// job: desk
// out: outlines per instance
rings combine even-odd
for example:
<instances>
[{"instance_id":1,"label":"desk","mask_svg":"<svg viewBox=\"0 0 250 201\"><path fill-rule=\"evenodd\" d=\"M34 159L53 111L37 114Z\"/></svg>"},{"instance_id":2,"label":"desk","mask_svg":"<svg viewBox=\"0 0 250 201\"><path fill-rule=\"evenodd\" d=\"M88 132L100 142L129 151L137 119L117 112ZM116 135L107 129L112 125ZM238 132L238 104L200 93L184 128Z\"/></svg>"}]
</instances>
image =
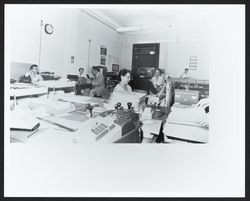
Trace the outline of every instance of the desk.
<instances>
[{"instance_id":1,"label":"desk","mask_svg":"<svg viewBox=\"0 0 250 201\"><path fill-rule=\"evenodd\" d=\"M165 129L164 134L170 139L175 139L179 141L183 141L195 143L207 143L209 139L209 132L208 128L202 127L193 126L189 125L176 124L168 123L168 121L165 125Z\"/></svg>"},{"instance_id":2,"label":"desk","mask_svg":"<svg viewBox=\"0 0 250 201\"><path fill-rule=\"evenodd\" d=\"M74 136L75 132L71 132L65 129L49 123L43 120L39 120L40 124L40 128L34 133L30 132L25 133L16 131L11 131L11 142L16 142L37 143L71 143L75 142ZM19 109L21 114L26 112L27 110L27 114L23 116L33 115L34 117L42 115L49 120L53 120L58 119L55 121L60 123L64 126L78 128L82 125L85 121L90 120L90 112L86 109L81 109L77 111L65 113L66 114L59 113L55 115L46 114L48 111L41 107L35 108L35 106L33 110L28 109L30 108L29 104L24 104L26 108L18 108L20 105L17 106L15 110ZM79 96L72 94L65 94L57 98L63 101L67 101L76 104L78 104L87 105L85 104L96 105L96 103L99 107L104 109L95 111L94 107L93 112L97 112L96 116L101 112L105 111L104 107L108 100L97 98L91 97ZM45 97L35 99L41 102ZM44 115L42 109L44 109ZM86 131L84 126L84 131ZM158 134L158 132L155 133Z\"/></svg>"},{"instance_id":3,"label":"desk","mask_svg":"<svg viewBox=\"0 0 250 201\"><path fill-rule=\"evenodd\" d=\"M181 103L181 104L185 104L189 105L196 104L198 102L199 98L199 91L187 90L189 91L185 90L176 89L175 92L175 101Z\"/></svg>"},{"instance_id":4,"label":"desk","mask_svg":"<svg viewBox=\"0 0 250 201\"><path fill-rule=\"evenodd\" d=\"M200 110L200 108L194 107L185 108L177 107L173 107L172 110L172 114L171 112L164 127L164 131L163 131L166 136L171 139L175 139L181 141L191 142L198 143L207 143L209 138L209 131L208 127L204 127L197 123L197 119L198 119L203 115L205 114L201 113L203 109Z\"/></svg>"},{"instance_id":5,"label":"desk","mask_svg":"<svg viewBox=\"0 0 250 201\"><path fill-rule=\"evenodd\" d=\"M66 89L73 90L74 92L76 82L72 81L69 81L61 79L60 80L56 80L44 81L40 81L38 84L38 86L44 86L48 88L50 90L48 91L57 90L61 90L59 89L68 90Z\"/></svg>"},{"instance_id":6,"label":"desk","mask_svg":"<svg viewBox=\"0 0 250 201\"><path fill-rule=\"evenodd\" d=\"M74 136L75 132L71 132L57 126L41 120L39 120L40 124L40 127L37 132L28 134L32 134L28 137L24 134L20 134L20 141L28 143L74 143ZM49 119L58 118L58 121L65 126L71 127L78 128L86 121L90 119L90 114L88 110L81 109L63 114L53 115L47 116L50 114L45 115L45 117L49 117ZM59 97L63 101L68 101L75 104L90 104L94 105L97 104L103 110L98 112L105 111L105 104L107 104L107 100L98 98L88 97L82 96L78 96L74 94L65 94ZM145 126L141 128L144 129L145 139L142 143L151 143L153 138L159 134L159 128L161 124L162 120L158 120L154 119L150 120L145 119L141 119ZM185 132L193 128L184 128L183 125L179 126L175 126L175 128L170 128L171 125L167 125L164 127L168 129L164 133L167 137L171 137L181 138L185 139L185 136L181 136L179 135L183 135L183 131ZM202 134L197 138L192 141L197 141L208 142L208 131L202 133L199 129L195 131ZM35 115L37 114L41 115L41 109L38 108ZM176 133L180 136L178 136L169 131L175 129ZM18 133L11 132L11 135L18 135ZM11 142L16 142L12 137ZM153 123L154 128L149 125ZM25 109L29 109L28 105ZM35 111L31 111L31 113L35 113ZM41 97L36 99L43 99ZM19 105L15 108L18 109ZM167 117L166 115L164 121ZM192 135L192 132L189 133ZM188 138L186 134L187 139Z\"/></svg>"},{"instance_id":7,"label":"desk","mask_svg":"<svg viewBox=\"0 0 250 201\"><path fill-rule=\"evenodd\" d=\"M15 96L17 99L17 97L30 96L35 95L44 94L48 93L48 88L46 87L42 87L41 85L41 87L33 85L34 86L30 85L19 85L11 84L10 92L10 96L13 97Z\"/></svg>"},{"instance_id":8,"label":"desk","mask_svg":"<svg viewBox=\"0 0 250 201\"><path fill-rule=\"evenodd\" d=\"M76 83L75 88L76 86L76 93L77 95L81 95L81 90L85 89L89 89L89 91L92 89L92 84L91 83L87 83L83 84ZM89 94L89 92L87 93Z\"/></svg>"},{"instance_id":9,"label":"desk","mask_svg":"<svg viewBox=\"0 0 250 201\"><path fill-rule=\"evenodd\" d=\"M209 81L207 80L203 80L191 78L190 79L182 78L172 78L172 82L174 83L175 89L184 89L188 88L188 90L200 91L199 92L199 99L202 98L208 97L209 93Z\"/></svg>"},{"instance_id":10,"label":"desk","mask_svg":"<svg viewBox=\"0 0 250 201\"><path fill-rule=\"evenodd\" d=\"M34 87L36 88L20 89L11 89L10 92L10 96L12 97L17 96L15 97L30 96L35 95L44 94L48 93L48 88L46 87Z\"/></svg>"}]
</instances>

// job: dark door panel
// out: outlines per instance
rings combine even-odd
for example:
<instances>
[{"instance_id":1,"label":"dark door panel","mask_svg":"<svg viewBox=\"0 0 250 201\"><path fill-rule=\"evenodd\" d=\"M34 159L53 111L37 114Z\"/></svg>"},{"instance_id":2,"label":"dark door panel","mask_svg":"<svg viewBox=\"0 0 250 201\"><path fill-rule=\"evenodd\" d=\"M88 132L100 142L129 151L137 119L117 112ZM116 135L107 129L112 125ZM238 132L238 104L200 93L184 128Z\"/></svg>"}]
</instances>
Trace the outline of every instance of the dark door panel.
<instances>
[{"instance_id":1,"label":"dark door panel","mask_svg":"<svg viewBox=\"0 0 250 201\"><path fill-rule=\"evenodd\" d=\"M160 44L158 43L153 43L151 44L134 44L133 47L132 67L132 74L135 75L137 74L137 69L141 67L159 68L159 48Z\"/></svg>"}]
</instances>

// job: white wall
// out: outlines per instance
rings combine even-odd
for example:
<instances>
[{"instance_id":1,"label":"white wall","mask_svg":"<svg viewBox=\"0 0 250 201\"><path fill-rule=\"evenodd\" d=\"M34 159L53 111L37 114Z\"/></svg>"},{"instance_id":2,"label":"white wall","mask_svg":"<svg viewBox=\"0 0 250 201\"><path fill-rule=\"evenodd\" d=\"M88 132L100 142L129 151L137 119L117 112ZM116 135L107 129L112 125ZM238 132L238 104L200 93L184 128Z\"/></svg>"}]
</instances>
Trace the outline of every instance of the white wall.
<instances>
[{"instance_id":1,"label":"white wall","mask_svg":"<svg viewBox=\"0 0 250 201\"><path fill-rule=\"evenodd\" d=\"M76 70L81 67L88 69L88 58L89 44L89 40L91 40L90 46L89 71L93 65L100 65L100 49L101 45L107 46L107 59L106 63L109 71L111 70L112 65L107 65L109 64L108 59L108 55L114 56L119 58L119 64L121 63L123 44L123 36L107 26L83 12L80 12L79 19L79 24L77 44Z\"/></svg>"},{"instance_id":2,"label":"white wall","mask_svg":"<svg viewBox=\"0 0 250 201\"><path fill-rule=\"evenodd\" d=\"M171 43L167 44L167 72L168 72L174 77L178 77L184 72L184 68L189 66L189 57L192 56L197 56L198 60L197 61L197 70L189 70L189 73L191 77L202 79L209 79L209 56L208 45L209 45L207 41L195 41L191 42L183 42Z\"/></svg>"},{"instance_id":3,"label":"white wall","mask_svg":"<svg viewBox=\"0 0 250 201\"><path fill-rule=\"evenodd\" d=\"M44 26L42 32L41 52L40 65L41 69L44 69L52 71L61 76L65 76L67 72L67 68L71 68L70 56L75 54L77 34L77 18L79 11L61 8L57 8L50 6L26 6L19 5L17 6L10 6L6 8L7 22L7 29L10 34L9 38L10 50L10 60L13 62L34 63L39 64L40 27L40 21L43 20L44 24L48 23L53 25L54 29L53 34L49 35L44 32Z\"/></svg>"},{"instance_id":4,"label":"white wall","mask_svg":"<svg viewBox=\"0 0 250 201\"><path fill-rule=\"evenodd\" d=\"M197 70L190 70L190 75L195 78L204 79L209 79L209 49L207 26L196 27L192 27L186 28L180 30L174 29L164 32L158 33L154 33L131 35L127 36L124 44L123 65L130 69L132 68L132 50L133 44L140 43L160 43L159 68L164 68L166 72L170 73L174 77L179 77L181 73L183 73L185 67L189 67L189 56L198 56L198 61Z\"/></svg>"},{"instance_id":5,"label":"white wall","mask_svg":"<svg viewBox=\"0 0 250 201\"><path fill-rule=\"evenodd\" d=\"M165 70L174 76L179 76L188 65L188 60L189 56L198 55L198 67L197 71L190 71L191 75L196 78L207 79L209 78L208 42L206 42L206 28L202 27L194 27L184 28L183 30L173 29L164 32L126 36L122 35L80 10L74 9L57 8L50 6L25 6L19 5L17 6L10 6L6 9L7 15L7 20L6 25L9 33L10 53L12 62L34 63L38 64L39 56L40 30L40 20L53 25L54 29L54 33L49 35L42 31L41 61L40 63L41 69L53 71L57 74L63 76L67 74L74 74L78 73L78 68L82 67L86 68L96 65L100 65L100 46L103 45L107 47L107 62L108 70L111 70L112 60L110 63L108 55L119 58L119 62L120 68L132 69L132 47L134 43L143 42L160 42L160 50L159 67L167 69ZM90 49L90 57L88 63L89 39L91 40ZM74 63L70 62L72 56L76 57Z\"/></svg>"}]
</instances>

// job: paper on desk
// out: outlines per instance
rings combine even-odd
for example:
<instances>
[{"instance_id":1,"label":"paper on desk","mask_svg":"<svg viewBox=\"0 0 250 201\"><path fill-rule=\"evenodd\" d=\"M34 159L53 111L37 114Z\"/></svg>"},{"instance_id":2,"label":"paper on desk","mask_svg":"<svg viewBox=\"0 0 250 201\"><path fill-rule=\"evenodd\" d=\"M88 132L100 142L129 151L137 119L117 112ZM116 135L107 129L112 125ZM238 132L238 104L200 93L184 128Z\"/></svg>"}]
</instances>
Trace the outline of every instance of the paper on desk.
<instances>
[{"instance_id":1,"label":"paper on desk","mask_svg":"<svg viewBox=\"0 0 250 201\"><path fill-rule=\"evenodd\" d=\"M30 101L29 107L34 110L40 107L46 107L48 113L57 114L61 114L76 110L75 109L75 107L69 102L56 101L50 100L49 99L45 100L35 99Z\"/></svg>"},{"instance_id":2,"label":"paper on desk","mask_svg":"<svg viewBox=\"0 0 250 201\"><path fill-rule=\"evenodd\" d=\"M142 129L144 133L144 137L150 137L150 133L153 133L157 135L159 134L160 129L162 121L160 120L144 120L143 122Z\"/></svg>"},{"instance_id":3,"label":"paper on desk","mask_svg":"<svg viewBox=\"0 0 250 201\"><path fill-rule=\"evenodd\" d=\"M185 124L197 125L197 126L199 125L198 122L205 113L205 111L201 108L196 107L194 108L175 108L175 110L170 113L167 119L167 122L186 123Z\"/></svg>"},{"instance_id":4,"label":"paper on desk","mask_svg":"<svg viewBox=\"0 0 250 201\"><path fill-rule=\"evenodd\" d=\"M166 123L163 130L164 134L170 137L173 137L181 139L190 140L200 142L207 143L209 139L209 132L207 128L192 126L182 125Z\"/></svg>"},{"instance_id":5,"label":"paper on desk","mask_svg":"<svg viewBox=\"0 0 250 201\"><path fill-rule=\"evenodd\" d=\"M33 131L10 131L10 141L13 142L26 142L30 136L31 136L39 130L38 128L37 130Z\"/></svg>"},{"instance_id":6,"label":"paper on desk","mask_svg":"<svg viewBox=\"0 0 250 201\"><path fill-rule=\"evenodd\" d=\"M46 117L46 120L48 120L54 123L56 123L72 129L75 130L76 130L80 127L81 123L80 121L74 121L60 117L49 116L51 117Z\"/></svg>"}]
</instances>

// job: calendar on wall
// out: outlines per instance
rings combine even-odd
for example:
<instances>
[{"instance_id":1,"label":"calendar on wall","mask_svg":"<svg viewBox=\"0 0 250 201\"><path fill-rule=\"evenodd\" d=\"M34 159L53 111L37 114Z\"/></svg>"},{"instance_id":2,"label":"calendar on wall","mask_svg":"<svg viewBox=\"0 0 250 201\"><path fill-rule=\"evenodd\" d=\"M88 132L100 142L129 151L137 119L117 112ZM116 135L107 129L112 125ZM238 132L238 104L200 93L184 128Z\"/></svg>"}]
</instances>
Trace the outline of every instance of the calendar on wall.
<instances>
[{"instance_id":1,"label":"calendar on wall","mask_svg":"<svg viewBox=\"0 0 250 201\"><path fill-rule=\"evenodd\" d=\"M192 70L197 70L197 62L198 64L197 60L198 60L197 56L190 56L189 61L189 69Z\"/></svg>"}]
</instances>

